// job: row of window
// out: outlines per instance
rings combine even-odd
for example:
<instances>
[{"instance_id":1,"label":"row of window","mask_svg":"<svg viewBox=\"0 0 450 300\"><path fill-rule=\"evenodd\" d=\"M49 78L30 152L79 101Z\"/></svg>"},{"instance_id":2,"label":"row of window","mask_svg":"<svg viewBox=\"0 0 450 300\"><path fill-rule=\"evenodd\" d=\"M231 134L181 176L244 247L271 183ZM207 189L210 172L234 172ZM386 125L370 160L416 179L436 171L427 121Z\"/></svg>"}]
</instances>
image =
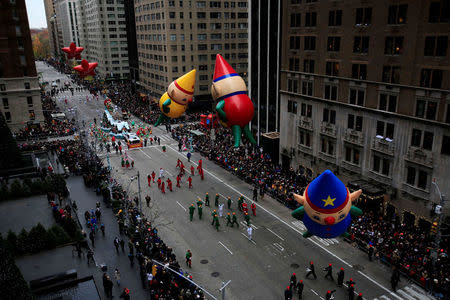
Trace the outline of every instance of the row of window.
<instances>
[{"instance_id":1,"label":"row of window","mask_svg":"<svg viewBox=\"0 0 450 300\"><path fill-rule=\"evenodd\" d=\"M6 84L0 84L0 91L6 91L7 89ZM30 89L31 87L29 82L24 82L24 89Z\"/></svg>"},{"instance_id":2,"label":"row of window","mask_svg":"<svg viewBox=\"0 0 450 300\"><path fill-rule=\"evenodd\" d=\"M441 36L426 36L424 43L424 56L447 56L448 40L448 36L443 35ZM399 55L403 54L404 36L386 36L385 38L384 55ZM358 54L368 54L370 37L368 36L355 36L353 42L353 53ZM339 52L341 44L341 36L328 36L326 48L328 52ZM316 51L316 36L304 36L304 45L303 50L308 51ZM289 50L301 50L301 36L290 36L289 41Z\"/></svg>"},{"instance_id":3,"label":"row of window","mask_svg":"<svg viewBox=\"0 0 450 300\"><path fill-rule=\"evenodd\" d=\"M445 23L450 22L450 5L448 1L438 1L430 3L428 18L428 23ZM388 7L388 14L386 23L390 25L395 25L406 24L408 9L408 4L395 4ZM368 26L372 24L372 7L355 8L355 16L354 25L359 26ZM330 10L328 13L328 26L342 26L343 10ZM305 13L304 27L316 27L318 22L317 17L317 12L311 11ZM290 27L300 27L302 23L301 20L301 13L290 13Z\"/></svg>"},{"instance_id":4,"label":"row of window","mask_svg":"<svg viewBox=\"0 0 450 300\"><path fill-rule=\"evenodd\" d=\"M439 69L435 69L423 68L420 72L419 86L424 87L440 89L442 86L444 71ZM392 65L384 65L382 69L381 78L381 82L396 84L400 84L400 66ZM359 80L367 80L368 68L368 64L355 63L357 64L352 64L351 73L350 77ZM330 76L342 76L339 72L340 68L340 61L326 61L325 68L325 75ZM314 73L314 67L315 65L314 60L305 58L303 66L303 72ZM300 71L300 58L289 58L289 70L294 71Z\"/></svg>"},{"instance_id":5,"label":"row of window","mask_svg":"<svg viewBox=\"0 0 450 300\"><path fill-rule=\"evenodd\" d=\"M209 19L222 19L222 15L224 19L248 19L248 12L237 12L239 13L231 12L209 12ZM165 20L165 16L164 12L160 12L162 13L157 13L141 15L135 17L136 23L143 22L159 20ZM179 12L177 17L176 12L169 12L169 19L184 19L184 12ZM206 19L208 15L206 12L197 12L196 15L197 19ZM115 18L115 14L107 14L108 18ZM192 12L189 12L189 19L193 18ZM120 18L124 18L124 15L116 15Z\"/></svg>"}]
</instances>

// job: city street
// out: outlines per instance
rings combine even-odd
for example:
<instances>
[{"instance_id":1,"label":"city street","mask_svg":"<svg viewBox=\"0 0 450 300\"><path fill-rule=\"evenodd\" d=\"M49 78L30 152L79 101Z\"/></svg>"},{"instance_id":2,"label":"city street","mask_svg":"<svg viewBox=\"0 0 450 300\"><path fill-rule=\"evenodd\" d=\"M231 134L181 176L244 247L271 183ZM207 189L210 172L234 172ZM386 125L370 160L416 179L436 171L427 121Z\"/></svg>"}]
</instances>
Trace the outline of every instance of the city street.
<instances>
[{"instance_id":1,"label":"city street","mask_svg":"<svg viewBox=\"0 0 450 300\"><path fill-rule=\"evenodd\" d=\"M251 225L253 229L253 240L247 239L247 230L242 213L237 210L237 199L242 194L250 207L252 195L252 187L235 176L196 153L192 154L191 163L187 161L186 152L178 152L178 142L172 139L170 134L166 132L164 125L153 129L153 135L161 138L161 146L148 143L147 147L128 150L127 155L135 161L134 168L121 168L121 156L112 151L109 156L113 177L125 188L129 186L129 194L138 196L138 185L136 181L130 182L130 178L140 173L142 207L145 215L159 215L153 222L158 228L160 236L168 246L173 248L182 267L186 250L190 249L193 255L191 273L195 282L219 298L222 284L232 280L226 288L226 299L281 299L292 274L297 273L297 279L303 279L305 286L302 299L324 299L327 290L337 289L334 299L347 299L347 288L337 288L337 283L325 278L323 269L331 263L335 280L340 267L345 269L345 282L351 278L356 282L354 291L363 293L364 299L433 299L420 288L404 279L400 282L397 292L392 292L390 285L391 270L379 261L370 262L366 254L340 238L328 240L315 237L305 239L301 235L305 230L303 223L293 218L290 210L268 196L256 203L256 217L251 216ZM68 91L56 96L58 105L64 108L69 117L77 117L81 124L85 121L87 131L94 118L100 119L104 108L103 99L86 101L87 91L72 93ZM205 177L202 182L196 171L193 180L193 189L188 189L187 174L182 179L181 188L176 187L176 175L180 172L176 165L177 159L181 159L188 173L191 166L197 167L198 160L202 158ZM162 194L155 182L148 188L146 176L154 171L158 175L160 167L164 169L165 181L169 177L173 183L173 192L169 191L166 184L166 193ZM37 62L36 66L45 81L51 82L57 78L61 78L61 85L70 79L41 62ZM189 221L188 207L200 198L204 201L207 191L210 197L210 207L204 207L202 220L199 220L196 208L193 221ZM218 208L213 205L216 193L220 195L220 203L224 203L224 216L220 220L220 232L211 225L211 211ZM239 228L226 227L226 213L234 211L238 217ZM305 279L305 273L310 261L314 261L317 279ZM146 195L150 195L153 203L152 212L147 208L144 199ZM106 153L97 148L97 153L108 165ZM229 195L233 201L231 210L227 210L226 199ZM106 246L113 252L112 239ZM114 267L114 261L108 261L110 268ZM166 151L161 150L163 145L167 147ZM72 191L72 197L78 195Z\"/></svg>"}]
</instances>

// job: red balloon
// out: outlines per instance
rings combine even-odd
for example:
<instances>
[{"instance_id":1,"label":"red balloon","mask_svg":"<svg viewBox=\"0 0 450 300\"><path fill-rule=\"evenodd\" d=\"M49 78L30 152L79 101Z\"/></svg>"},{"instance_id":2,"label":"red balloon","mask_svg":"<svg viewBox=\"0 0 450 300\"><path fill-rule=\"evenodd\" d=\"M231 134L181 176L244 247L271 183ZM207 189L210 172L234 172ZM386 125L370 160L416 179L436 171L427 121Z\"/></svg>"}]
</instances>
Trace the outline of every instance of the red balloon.
<instances>
[{"instance_id":1,"label":"red balloon","mask_svg":"<svg viewBox=\"0 0 450 300\"><path fill-rule=\"evenodd\" d=\"M62 51L66 53L68 59L76 58L77 59L81 59L81 52L85 49L82 47L78 47L72 42L69 47L66 47L62 48Z\"/></svg>"},{"instance_id":2,"label":"red balloon","mask_svg":"<svg viewBox=\"0 0 450 300\"><path fill-rule=\"evenodd\" d=\"M98 63L96 62L89 63L87 60L83 59L81 62L81 65L78 65L72 68L78 72L81 78L83 78L89 75L95 76L95 69L98 65Z\"/></svg>"}]
</instances>

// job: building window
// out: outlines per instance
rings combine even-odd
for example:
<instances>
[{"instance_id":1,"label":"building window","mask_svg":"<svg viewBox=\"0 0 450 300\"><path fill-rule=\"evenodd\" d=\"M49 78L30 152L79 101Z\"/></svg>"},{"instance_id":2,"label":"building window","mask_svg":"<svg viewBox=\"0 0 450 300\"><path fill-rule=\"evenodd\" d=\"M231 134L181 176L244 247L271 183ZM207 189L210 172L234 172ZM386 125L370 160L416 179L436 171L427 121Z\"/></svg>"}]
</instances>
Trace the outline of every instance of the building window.
<instances>
[{"instance_id":1,"label":"building window","mask_svg":"<svg viewBox=\"0 0 450 300\"><path fill-rule=\"evenodd\" d=\"M301 13L292 13L290 17L291 18L290 27L294 28L295 27L300 27L301 25Z\"/></svg>"},{"instance_id":2,"label":"building window","mask_svg":"<svg viewBox=\"0 0 450 300\"><path fill-rule=\"evenodd\" d=\"M362 80L366 80L367 78L367 64L352 64L352 78Z\"/></svg>"},{"instance_id":3,"label":"building window","mask_svg":"<svg viewBox=\"0 0 450 300\"><path fill-rule=\"evenodd\" d=\"M323 111L323 122L332 124L336 124L336 112L335 110L331 110L327 108L324 108Z\"/></svg>"},{"instance_id":4,"label":"building window","mask_svg":"<svg viewBox=\"0 0 450 300\"><path fill-rule=\"evenodd\" d=\"M339 76L339 62L331 61L327 61L326 64L326 75L331 76Z\"/></svg>"},{"instance_id":5,"label":"building window","mask_svg":"<svg viewBox=\"0 0 450 300\"><path fill-rule=\"evenodd\" d=\"M382 174L386 176L389 176L390 172L390 160L387 158L382 157L378 155L373 155L373 162L372 169L374 172Z\"/></svg>"},{"instance_id":6,"label":"building window","mask_svg":"<svg viewBox=\"0 0 450 300\"><path fill-rule=\"evenodd\" d=\"M33 107L33 100L31 96L28 96L27 99L27 103L28 107Z\"/></svg>"},{"instance_id":7,"label":"building window","mask_svg":"<svg viewBox=\"0 0 450 300\"><path fill-rule=\"evenodd\" d=\"M369 8L357 8L356 11L355 25L362 26L366 26L371 24L371 22L372 8L368 7Z\"/></svg>"},{"instance_id":8,"label":"building window","mask_svg":"<svg viewBox=\"0 0 450 300\"><path fill-rule=\"evenodd\" d=\"M363 117L361 116L356 116L352 114L348 114L348 121L347 128L357 131L361 132L362 131L363 121Z\"/></svg>"},{"instance_id":9,"label":"building window","mask_svg":"<svg viewBox=\"0 0 450 300\"><path fill-rule=\"evenodd\" d=\"M428 173L425 171L416 168L408 165L407 170L406 183L413 186L417 187L423 190L426 190L428 185Z\"/></svg>"},{"instance_id":10,"label":"building window","mask_svg":"<svg viewBox=\"0 0 450 300\"><path fill-rule=\"evenodd\" d=\"M400 67L396 66L383 66L382 81L385 82L389 83L398 84L399 82L400 71Z\"/></svg>"},{"instance_id":11,"label":"building window","mask_svg":"<svg viewBox=\"0 0 450 300\"><path fill-rule=\"evenodd\" d=\"M395 127L394 124L385 122L383 121L377 121L376 132L376 136L388 139L393 140L394 135L394 131Z\"/></svg>"},{"instance_id":12,"label":"building window","mask_svg":"<svg viewBox=\"0 0 450 300\"><path fill-rule=\"evenodd\" d=\"M443 72L442 70L434 69L422 69L421 72L420 82L420 86L424 87L437 88L441 88L442 80L443 76Z\"/></svg>"},{"instance_id":13,"label":"building window","mask_svg":"<svg viewBox=\"0 0 450 300\"><path fill-rule=\"evenodd\" d=\"M341 38L340 37L330 36L329 38L328 36L327 47L327 51L331 51L338 52L340 49L340 42Z\"/></svg>"},{"instance_id":14,"label":"building window","mask_svg":"<svg viewBox=\"0 0 450 300\"><path fill-rule=\"evenodd\" d=\"M299 50L300 48L300 36L291 36L290 39L290 49L293 50Z\"/></svg>"},{"instance_id":15,"label":"building window","mask_svg":"<svg viewBox=\"0 0 450 300\"><path fill-rule=\"evenodd\" d=\"M369 36L355 36L354 38L353 53L366 54L368 53L369 45Z\"/></svg>"},{"instance_id":16,"label":"building window","mask_svg":"<svg viewBox=\"0 0 450 300\"><path fill-rule=\"evenodd\" d=\"M356 88L350 88L349 99L349 103L354 105L363 106L364 106L365 94L365 90L360 89Z\"/></svg>"},{"instance_id":17,"label":"building window","mask_svg":"<svg viewBox=\"0 0 450 300\"><path fill-rule=\"evenodd\" d=\"M305 95L312 96L313 94L313 81L309 80L302 80L302 94Z\"/></svg>"},{"instance_id":18,"label":"building window","mask_svg":"<svg viewBox=\"0 0 450 300\"><path fill-rule=\"evenodd\" d=\"M5 118L7 123L10 123L11 121L11 113L9 112L4 112Z\"/></svg>"},{"instance_id":19,"label":"building window","mask_svg":"<svg viewBox=\"0 0 450 300\"><path fill-rule=\"evenodd\" d=\"M400 36L392 37L393 36L389 36L385 38L385 47L384 54L391 55L398 55L402 54L403 50L403 43L404 37Z\"/></svg>"},{"instance_id":20,"label":"building window","mask_svg":"<svg viewBox=\"0 0 450 300\"><path fill-rule=\"evenodd\" d=\"M411 146L418 147L428 150L432 150L434 135L432 132L424 131L422 135L422 130L417 129L413 129L412 131L411 140Z\"/></svg>"},{"instance_id":21,"label":"building window","mask_svg":"<svg viewBox=\"0 0 450 300\"><path fill-rule=\"evenodd\" d=\"M332 10L334 11L329 11L329 22L328 26L341 26L342 24L342 10Z\"/></svg>"},{"instance_id":22,"label":"building window","mask_svg":"<svg viewBox=\"0 0 450 300\"><path fill-rule=\"evenodd\" d=\"M325 138L322 137L321 140L321 152L333 156L335 155L335 145L336 145L335 141Z\"/></svg>"},{"instance_id":23,"label":"building window","mask_svg":"<svg viewBox=\"0 0 450 300\"><path fill-rule=\"evenodd\" d=\"M445 23L450 21L450 2L446 0L442 0L444 1L435 1L430 3L429 14L428 22L431 23L441 23L439 22Z\"/></svg>"},{"instance_id":24,"label":"building window","mask_svg":"<svg viewBox=\"0 0 450 300\"><path fill-rule=\"evenodd\" d=\"M378 109L380 110L392 112L396 112L397 100L397 95L382 93L381 92L379 98L379 102Z\"/></svg>"},{"instance_id":25,"label":"building window","mask_svg":"<svg viewBox=\"0 0 450 300\"><path fill-rule=\"evenodd\" d=\"M297 78L288 78L287 82L288 84L288 90L289 92L298 93L298 90L299 82Z\"/></svg>"},{"instance_id":26,"label":"building window","mask_svg":"<svg viewBox=\"0 0 450 300\"><path fill-rule=\"evenodd\" d=\"M4 84L0 84L0 91L6 91L6 85Z\"/></svg>"},{"instance_id":27,"label":"building window","mask_svg":"<svg viewBox=\"0 0 450 300\"><path fill-rule=\"evenodd\" d=\"M206 8L206 1L197 1L197 8Z\"/></svg>"},{"instance_id":28,"label":"building window","mask_svg":"<svg viewBox=\"0 0 450 300\"><path fill-rule=\"evenodd\" d=\"M418 99L416 102L416 112L415 116L421 118L425 118L430 120L434 120L436 119L437 107L437 103L438 102L424 99Z\"/></svg>"},{"instance_id":29,"label":"building window","mask_svg":"<svg viewBox=\"0 0 450 300\"><path fill-rule=\"evenodd\" d=\"M400 5L390 5L388 11L388 24L404 24L406 23L407 11L408 5L406 4L402 4Z\"/></svg>"},{"instance_id":30,"label":"building window","mask_svg":"<svg viewBox=\"0 0 450 300\"><path fill-rule=\"evenodd\" d=\"M344 160L353 164L358 165L360 164L360 150L352 147L346 146L345 147L345 155Z\"/></svg>"},{"instance_id":31,"label":"building window","mask_svg":"<svg viewBox=\"0 0 450 300\"><path fill-rule=\"evenodd\" d=\"M443 137L441 149L441 154L448 155L450 155L450 136L446 136L444 135Z\"/></svg>"},{"instance_id":32,"label":"building window","mask_svg":"<svg viewBox=\"0 0 450 300\"><path fill-rule=\"evenodd\" d=\"M325 84L324 94L324 98L329 100L333 100L335 101L337 100L338 86L334 84Z\"/></svg>"},{"instance_id":33,"label":"building window","mask_svg":"<svg viewBox=\"0 0 450 300\"><path fill-rule=\"evenodd\" d=\"M315 61L311 59L304 59L304 64L303 71L307 73L314 73L314 67Z\"/></svg>"},{"instance_id":34,"label":"building window","mask_svg":"<svg viewBox=\"0 0 450 300\"><path fill-rule=\"evenodd\" d=\"M307 147L311 147L311 137L310 132L303 130L299 130L299 144Z\"/></svg>"},{"instance_id":35,"label":"building window","mask_svg":"<svg viewBox=\"0 0 450 300\"><path fill-rule=\"evenodd\" d=\"M8 98L2 98L3 105L4 109L9 109L9 103Z\"/></svg>"},{"instance_id":36,"label":"building window","mask_svg":"<svg viewBox=\"0 0 450 300\"><path fill-rule=\"evenodd\" d=\"M298 114L297 113L297 102L293 100L288 100L288 104L287 109L288 113Z\"/></svg>"},{"instance_id":37,"label":"building window","mask_svg":"<svg viewBox=\"0 0 450 300\"><path fill-rule=\"evenodd\" d=\"M197 19L205 19L206 17L206 12L197 12Z\"/></svg>"},{"instance_id":38,"label":"building window","mask_svg":"<svg viewBox=\"0 0 450 300\"><path fill-rule=\"evenodd\" d=\"M290 58L289 61L289 70L294 71L300 71L300 59L298 58Z\"/></svg>"},{"instance_id":39,"label":"building window","mask_svg":"<svg viewBox=\"0 0 450 300\"><path fill-rule=\"evenodd\" d=\"M424 52L424 56L446 56L446 52L448 47L448 37L446 36L427 36L425 39Z\"/></svg>"},{"instance_id":40,"label":"building window","mask_svg":"<svg viewBox=\"0 0 450 300\"><path fill-rule=\"evenodd\" d=\"M304 39L304 50L315 50L316 48L316 37L314 36L305 36Z\"/></svg>"},{"instance_id":41,"label":"building window","mask_svg":"<svg viewBox=\"0 0 450 300\"><path fill-rule=\"evenodd\" d=\"M30 83L29 82L25 82L24 84L24 88L26 89L30 89Z\"/></svg>"},{"instance_id":42,"label":"building window","mask_svg":"<svg viewBox=\"0 0 450 300\"><path fill-rule=\"evenodd\" d=\"M317 13L315 12L307 12L305 15L305 27L315 27L317 24Z\"/></svg>"},{"instance_id":43,"label":"building window","mask_svg":"<svg viewBox=\"0 0 450 300\"><path fill-rule=\"evenodd\" d=\"M308 105L304 103L302 103L301 106L301 116L304 116L310 118L312 117L312 105Z\"/></svg>"}]
</instances>

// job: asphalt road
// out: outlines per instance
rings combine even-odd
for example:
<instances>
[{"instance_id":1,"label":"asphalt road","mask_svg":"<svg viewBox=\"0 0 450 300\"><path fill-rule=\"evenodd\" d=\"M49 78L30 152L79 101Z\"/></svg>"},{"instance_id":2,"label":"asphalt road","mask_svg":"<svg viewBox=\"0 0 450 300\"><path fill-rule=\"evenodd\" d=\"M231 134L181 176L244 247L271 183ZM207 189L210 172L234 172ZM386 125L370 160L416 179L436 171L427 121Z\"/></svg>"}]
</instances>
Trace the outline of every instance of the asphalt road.
<instances>
[{"instance_id":1,"label":"asphalt road","mask_svg":"<svg viewBox=\"0 0 450 300\"><path fill-rule=\"evenodd\" d=\"M304 279L304 287L303 299L324 299L326 291L336 289L335 299L347 299L346 289L337 287L336 283L324 278L325 272L322 271L330 262L333 266L333 273L336 280L336 274L342 266L345 270L345 280L353 278L357 292L362 292L365 299L433 299L416 286L402 279L395 294L390 288L390 269L378 262L369 262L367 254L353 247L340 238L329 240L325 240L315 237L304 239L301 235L305 230L303 223L292 218L289 210L268 196L257 202L256 217L252 216L253 240L248 240L242 214L237 211L237 198L243 194L251 205L252 187L195 152L190 160L195 167L198 160L202 158L206 178L202 181L197 174L193 177L193 189L188 189L187 176L183 176L182 188L175 187L177 172L176 161L181 158L188 171L191 165L187 160L185 153L178 152L177 142L172 139L163 126L153 129L153 134L161 137L161 146L154 145L128 151L128 155L136 162L133 170L120 167L120 156L112 152L110 158L113 176L125 187L129 186L129 193L137 195L138 186L136 181L130 182L130 178L140 172L141 195L144 202L145 195L150 194L153 203L152 214L142 202L144 214L159 215L154 223L165 224L159 227L160 234L165 243L174 249L182 266L185 252L189 248L193 254L191 274L196 282L219 298L219 289L223 282L231 281L226 290L226 299L282 299L284 291L289 282L290 275L295 271L298 279ZM89 124L95 116L98 120L103 108L103 99L86 102L86 93L75 92L73 97L69 91L56 97L60 106L72 111L73 115ZM220 202L225 203L226 197L232 196L232 209L238 216L239 228L226 227L225 215L229 211L224 205L224 218L220 219L220 232L211 225L210 209L214 209L214 197L217 192L220 196ZM148 188L146 176L154 170L157 174L161 166L165 171L165 178L172 179L174 191L162 194L155 184ZM188 207L200 197L204 200L206 191L210 196L211 206L203 209L203 220L199 220L196 210L193 222L189 222ZM42 63L37 63L38 71L43 71L44 79L49 81L57 77L65 77ZM318 280L304 278L310 260L314 261ZM106 165L106 154L99 152ZM166 152L162 152L162 144L167 146ZM63 103L66 97L69 104ZM76 108L78 113L73 113Z\"/></svg>"}]
</instances>

